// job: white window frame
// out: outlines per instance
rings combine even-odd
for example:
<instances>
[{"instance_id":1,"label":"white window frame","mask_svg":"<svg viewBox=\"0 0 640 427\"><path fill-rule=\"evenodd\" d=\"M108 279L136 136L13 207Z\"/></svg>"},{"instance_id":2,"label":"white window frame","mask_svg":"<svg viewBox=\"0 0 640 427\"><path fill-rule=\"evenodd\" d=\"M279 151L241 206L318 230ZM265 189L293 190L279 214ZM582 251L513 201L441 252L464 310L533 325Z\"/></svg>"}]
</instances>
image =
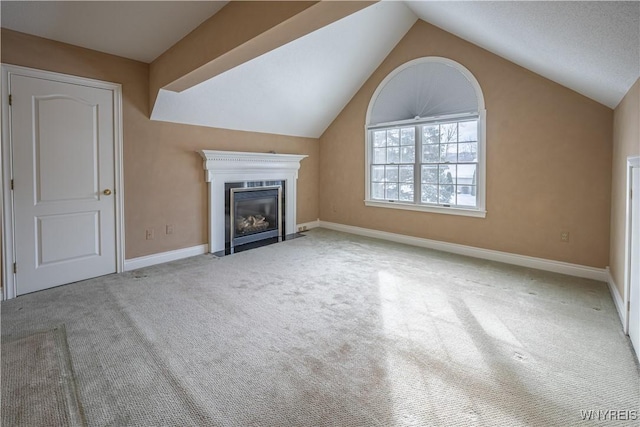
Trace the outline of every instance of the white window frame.
<instances>
[{"instance_id":1,"label":"white window frame","mask_svg":"<svg viewBox=\"0 0 640 427\"><path fill-rule=\"evenodd\" d=\"M398 209L485 218L486 214L486 113L482 91L479 84L470 71L460 64L447 58L439 57L425 57L410 61L400 66L393 71L379 84L370 101L366 115L365 128L365 206ZM395 201L375 200L371 199L371 182L372 142L371 137L373 129L397 126L403 126L418 125L429 122L461 119L472 115L478 119L478 137L477 182L477 207L451 207L432 204L414 203ZM474 88L478 102L478 110L467 114L444 115L433 117L399 121L390 123L369 123L375 101L382 90L391 79L406 68L425 62L437 62L451 66L463 74ZM420 164L417 157L422 155L416 151L416 164ZM420 188L415 186L414 190L418 195ZM420 185L420 180L417 176L414 181Z\"/></svg>"}]
</instances>

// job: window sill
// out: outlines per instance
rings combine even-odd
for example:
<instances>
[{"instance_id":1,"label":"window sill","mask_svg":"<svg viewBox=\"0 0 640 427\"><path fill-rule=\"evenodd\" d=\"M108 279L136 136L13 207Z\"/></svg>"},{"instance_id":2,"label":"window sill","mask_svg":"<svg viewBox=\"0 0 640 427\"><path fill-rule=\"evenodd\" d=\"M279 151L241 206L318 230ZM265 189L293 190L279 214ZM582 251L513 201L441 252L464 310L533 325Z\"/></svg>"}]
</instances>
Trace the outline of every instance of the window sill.
<instances>
[{"instance_id":1,"label":"window sill","mask_svg":"<svg viewBox=\"0 0 640 427\"><path fill-rule=\"evenodd\" d=\"M434 213L454 215L482 218L486 218L486 210L465 209L450 207L438 207L405 203L371 200L364 200L365 206L387 208L406 210L418 211Z\"/></svg>"}]
</instances>

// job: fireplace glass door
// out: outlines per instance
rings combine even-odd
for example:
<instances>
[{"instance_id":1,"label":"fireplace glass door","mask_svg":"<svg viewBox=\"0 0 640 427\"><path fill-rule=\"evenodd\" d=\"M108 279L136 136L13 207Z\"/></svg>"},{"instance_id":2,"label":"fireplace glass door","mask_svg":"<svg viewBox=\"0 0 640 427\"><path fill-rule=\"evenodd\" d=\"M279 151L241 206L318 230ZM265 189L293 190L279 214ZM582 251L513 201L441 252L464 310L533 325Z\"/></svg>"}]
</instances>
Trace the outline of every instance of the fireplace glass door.
<instances>
[{"instance_id":1,"label":"fireplace glass door","mask_svg":"<svg viewBox=\"0 0 640 427\"><path fill-rule=\"evenodd\" d=\"M281 231L281 187L271 187L232 188L230 192L231 246L233 247L265 239L282 236Z\"/></svg>"}]
</instances>

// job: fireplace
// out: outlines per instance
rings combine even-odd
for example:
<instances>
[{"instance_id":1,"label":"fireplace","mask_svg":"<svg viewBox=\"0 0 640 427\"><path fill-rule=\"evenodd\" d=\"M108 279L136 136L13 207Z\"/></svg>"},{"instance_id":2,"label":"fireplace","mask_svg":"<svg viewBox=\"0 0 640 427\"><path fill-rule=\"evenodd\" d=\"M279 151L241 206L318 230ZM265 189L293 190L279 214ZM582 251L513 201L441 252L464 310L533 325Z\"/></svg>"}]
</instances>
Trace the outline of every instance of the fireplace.
<instances>
[{"instance_id":1,"label":"fireplace","mask_svg":"<svg viewBox=\"0 0 640 427\"><path fill-rule=\"evenodd\" d=\"M230 197L230 188L268 187L281 186L280 227L282 237L271 237L271 239L282 239L296 234L296 203L298 171L300 167L300 163L307 155L218 151L210 150L201 150L200 155L204 158L203 166L206 172L205 179L208 183L209 252L213 253L226 252L232 243L227 237L228 232L230 237L230 209L226 199ZM254 243L245 243L244 246L249 246ZM254 217L253 222L260 223Z\"/></svg>"},{"instance_id":2,"label":"fireplace","mask_svg":"<svg viewBox=\"0 0 640 427\"><path fill-rule=\"evenodd\" d=\"M225 248L233 252L240 246L265 240L277 242L283 238L285 210L284 189L285 183L281 181L261 181L257 182L247 182L225 183Z\"/></svg>"}]
</instances>

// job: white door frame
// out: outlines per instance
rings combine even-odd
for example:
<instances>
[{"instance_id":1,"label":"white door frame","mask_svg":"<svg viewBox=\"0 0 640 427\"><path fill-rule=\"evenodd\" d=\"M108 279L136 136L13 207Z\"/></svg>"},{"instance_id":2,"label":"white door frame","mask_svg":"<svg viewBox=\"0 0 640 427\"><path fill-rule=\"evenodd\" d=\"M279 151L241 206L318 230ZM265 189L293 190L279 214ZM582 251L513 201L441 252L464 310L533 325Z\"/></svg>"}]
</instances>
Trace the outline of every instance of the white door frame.
<instances>
[{"instance_id":1,"label":"white door frame","mask_svg":"<svg viewBox=\"0 0 640 427\"><path fill-rule=\"evenodd\" d=\"M629 331L629 308L630 298L631 276L631 253L632 237L631 233L634 232L631 228L632 220L632 202L631 198L632 180L632 168L636 167L640 167L640 156L631 156L627 158L627 173L625 225L625 256L624 279L624 314L623 329L624 333L628 335ZM640 194L636 194L635 197L640 197Z\"/></svg>"},{"instance_id":2,"label":"white door frame","mask_svg":"<svg viewBox=\"0 0 640 427\"><path fill-rule=\"evenodd\" d=\"M2 300L16 298L17 292L13 265L15 261L14 242L14 211L11 187L11 180L13 176L11 131L11 111L9 105L9 81L11 75L18 75L47 80L109 90L113 91L114 109L113 113L114 125L114 151L115 181L114 194L115 198L116 240L116 273L124 271L124 220L123 168L122 93L121 85L114 83L6 64L0 64L1 68L2 108L2 136L0 154L0 209L2 229L2 281L3 285Z\"/></svg>"}]
</instances>

